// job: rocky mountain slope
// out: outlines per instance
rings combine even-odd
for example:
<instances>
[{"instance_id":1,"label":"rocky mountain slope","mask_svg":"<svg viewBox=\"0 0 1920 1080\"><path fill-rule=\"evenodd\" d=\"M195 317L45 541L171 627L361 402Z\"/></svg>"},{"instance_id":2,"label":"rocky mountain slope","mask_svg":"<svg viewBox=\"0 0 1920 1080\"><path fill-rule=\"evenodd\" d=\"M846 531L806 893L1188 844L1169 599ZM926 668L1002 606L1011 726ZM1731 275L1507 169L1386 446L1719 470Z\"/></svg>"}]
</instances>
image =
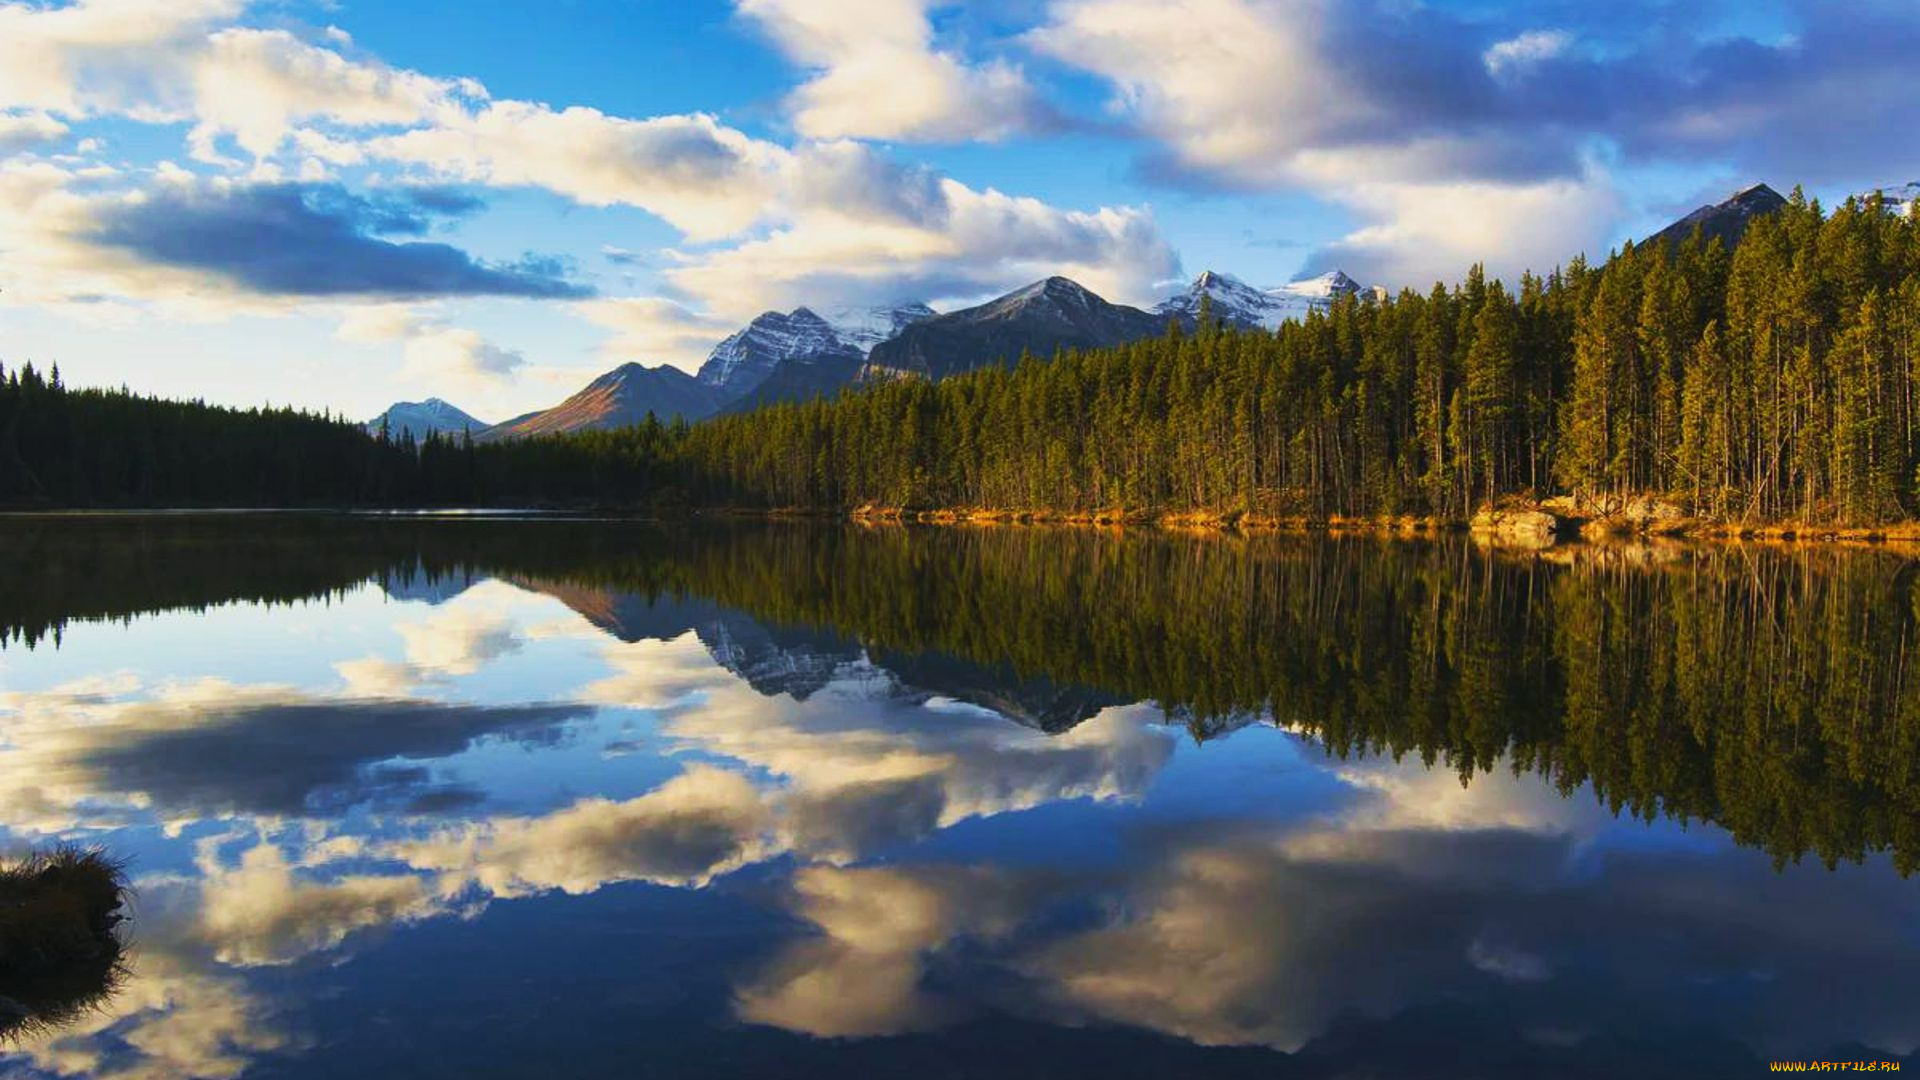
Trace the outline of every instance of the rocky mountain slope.
<instances>
[{"instance_id":1,"label":"rocky mountain slope","mask_svg":"<svg viewBox=\"0 0 1920 1080\"><path fill-rule=\"evenodd\" d=\"M650 368L630 362L603 375L556 407L520 416L488 430L482 438L489 440L622 427L642 423L650 412L664 423L677 416L693 421L712 415L726 400L720 392L678 369L668 366Z\"/></svg>"},{"instance_id":2,"label":"rocky mountain slope","mask_svg":"<svg viewBox=\"0 0 1920 1080\"><path fill-rule=\"evenodd\" d=\"M931 317L906 328L898 336L874 347L863 370L863 378L914 376L937 379L992 364L1015 362L1023 352L1049 358L1059 348L1089 348L1113 346L1163 332L1164 318L1132 307L1112 304L1065 277L1051 277L979 306Z\"/></svg>"}]
</instances>

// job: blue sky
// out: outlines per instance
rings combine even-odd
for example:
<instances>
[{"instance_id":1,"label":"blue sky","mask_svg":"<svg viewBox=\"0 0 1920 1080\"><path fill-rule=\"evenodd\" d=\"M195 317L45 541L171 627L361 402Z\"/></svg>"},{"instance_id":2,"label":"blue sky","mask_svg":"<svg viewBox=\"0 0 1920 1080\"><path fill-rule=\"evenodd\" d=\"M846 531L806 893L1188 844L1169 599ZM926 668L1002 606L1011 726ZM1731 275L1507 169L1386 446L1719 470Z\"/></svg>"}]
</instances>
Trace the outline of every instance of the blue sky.
<instances>
[{"instance_id":1,"label":"blue sky","mask_svg":"<svg viewBox=\"0 0 1920 1080\"><path fill-rule=\"evenodd\" d=\"M364 417L397 399L441 395L489 420L550 404L618 361L696 365L713 343L762 309L825 309L918 300L951 307L1062 272L1119 301L1148 304L1172 282L1212 268L1267 286L1338 267L1369 283L1423 287L1479 261L1506 276L1608 249L1747 183L1800 184L1825 199L1920 178L1908 103L1920 69L1920 9L1907 0L1617 3L1378 0L789 0L498 2L328 0L0 0L0 363L59 361L68 380L233 403L290 402Z\"/></svg>"}]
</instances>

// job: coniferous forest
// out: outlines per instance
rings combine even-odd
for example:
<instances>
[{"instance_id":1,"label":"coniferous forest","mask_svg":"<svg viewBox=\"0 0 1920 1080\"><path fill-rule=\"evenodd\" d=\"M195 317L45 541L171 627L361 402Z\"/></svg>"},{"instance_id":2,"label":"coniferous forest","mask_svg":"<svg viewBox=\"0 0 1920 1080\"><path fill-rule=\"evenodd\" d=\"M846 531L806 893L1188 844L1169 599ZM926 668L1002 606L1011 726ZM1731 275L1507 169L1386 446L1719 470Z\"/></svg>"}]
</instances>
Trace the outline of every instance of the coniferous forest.
<instances>
[{"instance_id":1,"label":"coniferous forest","mask_svg":"<svg viewBox=\"0 0 1920 1080\"><path fill-rule=\"evenodd\" d=\"M1113 349L1034 357L933 383L910 379L855 388L837 397L705 421L486 444L432 437L420 446L369 435L353 424L289 410L239 411L67 388L28 367L0 374L0 498L17 505L425 505L514 502L815 509L968 507L1080 512L1112 508L1300 517L1418 515L1460 520L1484 504L1562 494L1601 509L1650 494L1699 519L1876 525L1920 514L1920 217L1896 214L1877 198L1849 201L1830 214L1797 192L1786 209L1754 221L1735 250L1701 239L1625 248L1597 268L1581 260L1510 287L1474 269L1456 286L1349 300L1273 332L1203 324Z\"/></svg>"}]
</instances>

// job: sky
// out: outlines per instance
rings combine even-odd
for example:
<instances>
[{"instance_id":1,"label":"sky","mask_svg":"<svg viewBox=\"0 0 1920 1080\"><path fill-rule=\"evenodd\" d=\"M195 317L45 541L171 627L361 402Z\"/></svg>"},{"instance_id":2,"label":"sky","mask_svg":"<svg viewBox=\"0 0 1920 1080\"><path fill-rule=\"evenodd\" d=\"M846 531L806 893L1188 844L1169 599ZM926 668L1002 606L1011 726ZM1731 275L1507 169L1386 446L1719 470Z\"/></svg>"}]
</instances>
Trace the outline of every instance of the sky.
<instances>
[{"instance_id":1,"label":"sky","mask_svg":"<svg viewBox=\"0 0 1920 1080\"><path fill-rule=\"evenodd\" d=\"M1270 286L1338 268L1369 284L1423 289L1481 263L1502 277L1593 257L1757 181L1833 201L1920 178L1911 89L1920 83L1920 5L1908 0L1615 0L987 0L963 4L900 0L0 0L0 365L59 363L66 381L238 405L290 403L365 419L395 401L441 396L489 422L554 403L618 362L695 367L716 342L762 311L927 302L946 310L1061 273L1115 301L1146 305L1205 269Z\"/></svg>"}]
</instances>

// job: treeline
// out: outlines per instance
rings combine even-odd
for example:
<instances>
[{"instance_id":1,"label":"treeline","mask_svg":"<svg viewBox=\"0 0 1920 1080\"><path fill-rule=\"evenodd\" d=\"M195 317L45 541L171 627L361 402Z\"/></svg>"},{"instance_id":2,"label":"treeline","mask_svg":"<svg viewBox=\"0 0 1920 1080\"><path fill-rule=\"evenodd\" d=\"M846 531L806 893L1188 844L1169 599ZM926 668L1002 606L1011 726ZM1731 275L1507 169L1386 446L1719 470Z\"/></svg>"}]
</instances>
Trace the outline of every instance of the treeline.
<instances>
[{"instance_id":1,"label":"treeline","mask_svg":"<svg viewBox=\"0 0 1920 1080\"><path fill-rule=\"evenodd\" d=\"M290 408L238 409L138 395L129 391L65 387L56 367L44 374L28 363L12 371L0 366L0 508L212 507L430 507L518 503L547 506L580 503L667 506L685 503L685 465L679 450L687 428L653 421L618 431L586 432L559 438L476 444L470 434L391 437L347 420Z\"/></svg>"},{"instance_id":2,"label":"treeline","mask_svg":"<svg viewBox=\"0 0 1920 1080\"><path fill-rule=\"evenodd\" d=\"M407 501L420 494L422 469L437 465L451 446L437 447L432 461L423 461L419 448L373 438L355 424L290 408L233 409L140 396L124 390L75 389L64 386L56 368L44 375L28 363L16 370L0 369L0 505L76 507L111 506L323 506Z\"/></svg>"},{"instance_id":3,"label":"treeline","mask_svg":"<svg viewBox=\"0 0 1920 1080\"><path fill-rule=\"evenodd\" d=\"M1524 276L1515 292L1475 271L1459 286L1344 303L1272 333L1209 327L1108 350L1067 354L943 381L890 383L827 402L782 406L696 425L681 447L683 475L699 499L767 506L970 506L1067 510L1119 507L1315 516L1417 513L1460 518L1505 496L1571 493L1602 508L1636 492L1664 495L1703 517L1874 523L1911 515L1916 508L1916 365L1920 365L1920 219L1894 214L1881 200L1850 201L1830 216L1797 192L1786 210L1756 221L1732 254L1716 241L1626 248L1597 270L1579 261L1546 277Z\"/></svg>"}]
</instances>

